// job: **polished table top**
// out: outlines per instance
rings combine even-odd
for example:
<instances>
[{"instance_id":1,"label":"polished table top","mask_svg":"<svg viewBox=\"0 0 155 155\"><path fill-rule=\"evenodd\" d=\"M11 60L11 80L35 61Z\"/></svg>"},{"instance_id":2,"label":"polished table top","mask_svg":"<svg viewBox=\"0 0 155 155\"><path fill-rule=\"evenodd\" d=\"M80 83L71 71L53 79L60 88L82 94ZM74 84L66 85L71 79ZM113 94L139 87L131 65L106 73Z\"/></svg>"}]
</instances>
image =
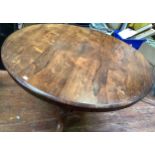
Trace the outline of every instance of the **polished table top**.
<instances>
[{"instance_id":1,"label":"polished table top","mask_svg":"<svg viewBox=\"0 0 155 155\"><path fill-rule=\"evenodd\" d=\"M2 59L6 68L13 78L26 88L39 95L62 104L68 105L85 109L105 110L112 110L125 107L139 100L148 94L152 86L152 66L147 61L142 54L126 44L112 37L93 30L65 24L39 24L24 28L10 35L5 42L2 48Z\"/></svg>"}]
</instances>

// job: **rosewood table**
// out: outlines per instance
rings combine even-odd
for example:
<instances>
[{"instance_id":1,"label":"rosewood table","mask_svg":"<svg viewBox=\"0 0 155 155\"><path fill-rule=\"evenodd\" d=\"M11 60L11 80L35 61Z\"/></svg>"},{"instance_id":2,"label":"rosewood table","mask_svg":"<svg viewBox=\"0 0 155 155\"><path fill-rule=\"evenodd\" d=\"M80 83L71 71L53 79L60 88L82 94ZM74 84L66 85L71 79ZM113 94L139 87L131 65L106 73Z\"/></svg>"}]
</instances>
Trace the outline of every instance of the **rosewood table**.
<instances>
[{"instance_id":1,"label":"rosewood table","mask_svg":"<svg viewBox=\"0 0 155 155\"><path fill-rule=\"evenodd\" d=\"M10 75L24 88L31 93L62 107L67 109L72 108L75 110L96 111L110 111L124 108L138 101L148 94L151 89L153 81L153 69L141 53L128 45L112 37L93 30L65 24L39 24L24 28L15 32L7 38L2 48L2 59L5 66Z\"/></svg>"}]
</instances>

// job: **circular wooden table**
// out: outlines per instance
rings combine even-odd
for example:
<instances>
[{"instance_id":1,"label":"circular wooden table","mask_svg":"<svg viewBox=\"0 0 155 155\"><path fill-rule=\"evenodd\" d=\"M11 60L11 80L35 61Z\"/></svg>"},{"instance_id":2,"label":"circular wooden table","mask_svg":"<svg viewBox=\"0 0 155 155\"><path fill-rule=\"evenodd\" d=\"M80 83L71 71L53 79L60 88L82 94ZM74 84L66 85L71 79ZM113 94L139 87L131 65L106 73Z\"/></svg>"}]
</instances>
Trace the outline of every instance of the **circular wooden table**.
<instances>
[{"instance_id":1,"label":"circular wooden table","mask_svg":"<svg viewBox=\"0 0 155 155\"><path fill-rule=\"evenodd\" d=\"M24 28L10 35L5 42L2 48L2 59L6 68L12 77L21 85L27 89L41 97L54 101L56 104L67 105L76 109L100 111L106 111L115 110L126 107L138 101L148 94L152 86L152 67L143 56L140 52L136 50L124 43L112 37L93 30L65 24L38 24L40 25L35 25Z\"/></svg>"}]
</instances>

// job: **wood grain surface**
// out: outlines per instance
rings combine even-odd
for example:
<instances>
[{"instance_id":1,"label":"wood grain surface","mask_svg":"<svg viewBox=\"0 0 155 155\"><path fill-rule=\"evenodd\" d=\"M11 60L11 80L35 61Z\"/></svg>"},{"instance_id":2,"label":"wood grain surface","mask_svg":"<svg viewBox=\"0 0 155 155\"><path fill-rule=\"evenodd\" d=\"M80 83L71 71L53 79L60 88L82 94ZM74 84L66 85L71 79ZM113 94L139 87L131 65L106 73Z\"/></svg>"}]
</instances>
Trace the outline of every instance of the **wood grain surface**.
<instances>
[{"instance_id":1,"label":"wood grain surface","mask_svg":"<svg viewBox=\"0 0 155 155\"><path fill-rule=\"evenodd\" d=\"M76 131L102 131L111 132L116 131L114 132L129 131L155 131L155 104L150 103L148 102L140 101L136 104L124 109L116 111L110 112L93 112L69 111L65 113L61 111L58 107L56 107L51 104L37 98L31 95L14 82L11 78L6 71L0 71L0 131L62 131L62 129L67 132ZM144 99L149 97L151 95L147 95ZM63 122L61 122L61 118L63 118ZM62 128L64 123L64 129Z\"/></svg>"},{"instance_id":2,"label":"wood grain surface","mask_svg":"<svg viewBox=\"0 0 155 155\"><path fill-rule=\"evenodd\" d=\"M74 111L75 112L66 113L66 115L64 123L64 131L69 132L78 132L76 131L83 132L155 132L155 105L141 101L140 101L135 104L127 108L115 111L109 112L84 112L78 111L80 112Z\"/></svg>"},{"instance_id":3,"label":"wood grain surface","mask_svg":"<svg viewBox=\"0 0 155 155\"><path fill-rule=\"evenodd\" d=\"M37 98L33 96L27 92L14 82L11 77L10 77L6 71L0 71L0 131L14 131L12 132L19 131L25 131L23 132L32 131L62 131L63 127L61 118L62 116L62 112L59 107L56 106L48 103Z\"/></svg>"},{"instance_id":4,"label":"wood grain surface","mask_svg":"<svg viewBox=\"0 0 155 155\"><path fill-rule=\"evenodd\" d=\"M153 66L153 85L151 91L149 93L146 97L141 100L145 102L146 102L155 106L155 66Z\"/></svg>"},{"instance_id":5,"label":"wood grain surface","mask_svg":"<svg viewBox=\"0 0 155 155\"><path fill-rule=\"evenodd\" d=\"M85 108L106 110L118 109L129 105L144 97L149 91L152 85L152 68L148 62L145 59L142 54L126 44L112 37L96 31L80 27L62 24L40 24L27 27L12 34L5 42L2 49L2 57L5 67L9 72L21 85L42 96L64 104L85 109Z\"/></svg>"},{"instance_id":6,"label":"wood grain surface","mask_svg":"<svg viewBox=\"0 0 155 155\"><path fill-rule=\"evenodd\" d=\"M64 125L64 131L76 132L78 131L87 132L85 131L92 132L149 132L155 132L155 88L152 88L152 89L147 96L142 99L142 100L131 106L127 108L116 111L110 112L96 112L98 113L75 111L69 112L65 114ZM155 82L155 73L154 71L153 81Z\"/></svg>"}]
</instances>

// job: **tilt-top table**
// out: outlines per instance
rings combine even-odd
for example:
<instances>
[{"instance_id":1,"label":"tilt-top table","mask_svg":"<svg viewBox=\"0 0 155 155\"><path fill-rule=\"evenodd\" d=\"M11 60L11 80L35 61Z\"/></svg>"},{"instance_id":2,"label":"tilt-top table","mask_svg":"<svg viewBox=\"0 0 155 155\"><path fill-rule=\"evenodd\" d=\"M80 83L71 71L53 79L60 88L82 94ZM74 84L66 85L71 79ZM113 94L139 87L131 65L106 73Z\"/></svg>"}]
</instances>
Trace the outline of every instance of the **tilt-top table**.
<instances>
[{"instance_id":1,"label":"tilt-top table","mask_svg":"<svg viewBox=\"0 0 155 155\"><path fill-rule=\"evenodd\" d=\"M39 24L24 28L15 32L7 38L2 48L2 60L8 72L20 85L31 93L38 97L60 106L63 108L73 108L74 110L97 111L110 111L124 108L138 101L148 94L151 89L153 82L153 69L141 53L128 45L112 37L93 30L65 24Z\"/></svg>"}]
</instances>

